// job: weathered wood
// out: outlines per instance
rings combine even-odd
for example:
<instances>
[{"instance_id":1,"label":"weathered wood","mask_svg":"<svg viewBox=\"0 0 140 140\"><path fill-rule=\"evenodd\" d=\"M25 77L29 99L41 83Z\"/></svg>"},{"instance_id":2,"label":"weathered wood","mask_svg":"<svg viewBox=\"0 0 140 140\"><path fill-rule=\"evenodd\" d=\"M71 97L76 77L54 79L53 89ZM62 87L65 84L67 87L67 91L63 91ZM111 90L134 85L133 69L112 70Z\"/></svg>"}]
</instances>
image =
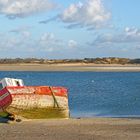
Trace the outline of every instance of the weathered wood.
<instances>
[{"instance_id":1,"label":"weathered wood","mask_svg":"<svg viewBox=\"0 0 140 140\"><path fill-rule=\"evenodd\" d=\"M69 111L68 102L67 91L65 88L59 87L38 86L34 87L30 87L26 86L28 87L7 87L7 89L11 94L12 98L12 102L10 106L8 107L8 111L16 115L20 115L29 118L46 118L44 117L49 118L48 116L50 116L53 118L68 118L69 116ZM34 117L37 116L39 117ZM48 113L50 114L47 114Z\"/></svg>"}]
</instances>

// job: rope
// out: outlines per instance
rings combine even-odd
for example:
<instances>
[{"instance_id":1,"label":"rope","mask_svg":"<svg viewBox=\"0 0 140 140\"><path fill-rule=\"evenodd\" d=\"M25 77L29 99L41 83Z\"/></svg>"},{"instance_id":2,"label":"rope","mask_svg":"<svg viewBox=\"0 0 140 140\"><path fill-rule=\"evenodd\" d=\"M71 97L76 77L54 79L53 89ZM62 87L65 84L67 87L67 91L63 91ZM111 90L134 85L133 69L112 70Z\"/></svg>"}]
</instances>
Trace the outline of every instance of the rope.
<instances>
[{"instance_id":1,"label":"rope","mask_svg":"<svg viewBox=\"0 0 140 140\"><path fill-rule=\"evenodd\" d=\"M56 98L54 93L51 87L49 87L50 90L53 98L54 100L54 108L56 104L57 108L59 108L59 105Z\"/></svg>"}]
</instances>

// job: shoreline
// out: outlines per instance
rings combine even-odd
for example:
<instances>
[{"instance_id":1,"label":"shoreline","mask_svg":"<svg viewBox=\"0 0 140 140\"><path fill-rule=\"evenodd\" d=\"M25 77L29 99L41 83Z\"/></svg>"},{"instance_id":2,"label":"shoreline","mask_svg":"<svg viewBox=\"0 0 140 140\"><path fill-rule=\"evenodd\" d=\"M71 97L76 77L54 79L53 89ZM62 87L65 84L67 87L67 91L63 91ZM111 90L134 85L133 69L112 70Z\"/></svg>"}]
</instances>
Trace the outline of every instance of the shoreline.
<instances>
[{"instance_id":1,"label":"shoreline","mask_svg":"<svg viewBox=\"0 0 140 140\"><path fill-rule=\"evenodd\" d=\"M139 140L140 136L140 119L117 118L82 118L80 119L63 119L43 120L29 120L23 121L19 123L5 124L0 124L1 130L1 139L9 140L20 140L18 139L24 140L28 139L33 140L39 140L37 139L44 140L44 139L51 140L79 140L129 140L133 140L131 139Z\"/></svg>"},{"instance_id":2,"label":"shoreline","mask_svg":"<svg viewBox=\"0 0 140 140\"><path fill-rule=\"evenodd\" d=\"M91 64L75 63L73 64L0 64L0 71L72 71L87 72L85 71L94 72L140 72L140 65L129 64L125 65L115 64Z\"/></svg>"}]
</instances>

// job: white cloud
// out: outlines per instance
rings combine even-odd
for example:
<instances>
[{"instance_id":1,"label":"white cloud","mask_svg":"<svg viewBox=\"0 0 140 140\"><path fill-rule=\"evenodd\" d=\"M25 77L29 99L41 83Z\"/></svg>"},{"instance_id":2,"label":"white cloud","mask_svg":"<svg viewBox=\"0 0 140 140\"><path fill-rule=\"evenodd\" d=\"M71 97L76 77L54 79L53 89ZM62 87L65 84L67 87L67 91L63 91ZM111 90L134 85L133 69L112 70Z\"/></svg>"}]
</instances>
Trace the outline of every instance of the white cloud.
<instances>
[{"instance_id":1,"label":"white cloud","mask_svg":"<svg viewBox=\"0 0 140 140\"><path fill-rule=\"evenodd\" d=\"M46 11L52 9L54 6L54 4L48 0L0 0L0 14L3 14L9 17L10 18L22 17L29 16L29 15L44 11Z\"/></svg>"},{"instance_id":2,"label":"white cloud","mask_svg":"<svg viewBox=\"0 0 140 140\"><path fill-rule=\"evenodd\" d=\"M30 38L31 34L31 32L29 31L31 27L27 26L23 26L19 27L15 29L9 31L9 32L14 33L20 35L25 38Z\"/></svg>"},{"instance_id":3,"label":"white cloud","mask_svg":"<svg viewBox=\"0 0 140 140\"><path fill-rule=\"evenodd\" d=\"M46 47L51 46L57 46L58 44L58 47L61 42L61 40L57 39L53 33L44 33L40 38L39 43L43 46L48 46Z\"/></svg>"},{"instance_id":4,"label":"white cloud","mask_svg":"<svg viewBox=\"0 0 140 140\"><path fill-rule=\"evenodd\" d=\"M78 55L80 51L78 45L79 47L79 43L76 41L72 39L67 40L63 40L60 38L58 38L56 34L47 32L40 35L36 38L37 37L33 36L29 30L26 30L29 28L21 27L18 28L10 31L11 32L4 33L0 33L0 53L1 57L43 57L58 58L62 58L73 57ZM27 32L27 35L25 35L26 33L24 32ZM14 32L14 36L13 34ZM29 37L28 35L29 33Z\"/></svg>"},{"instance_id":5,"label":"white cloud","mask_svg":"<svg viewBox=\"0 0 140 140\"><path fill-rule=\"evenodd\" d=\"M111 15L110 13L106 11L101 0L86 0L84 3L80 2L76 4L72 4L66 9L65 9L63 13L62 13L58 16L60 20L69 25L68 27L72 28L76 26L82 27L93 28L98 28L102 26L110 19Z\"/></svg>"},{"instance_id":6,"label":"white cloud","mask_svg":"<svg viewBox=\"0 0 140 140\"><path fill-rule=\"evenodd\" d=\"M140 29L133 27L132 28L126 27L121 33L117 33L113 34L112 33L108 34L104 34L97 36L97 37L94 42L93 44L101 44L112 43L116 44L125 43L140 43Z\"/></svg>"},{"instance_id":7,"label":"white cloud","mask_svg":"<svg viewBox=\"0 0 140 140\"><path fill-rule=\"evenodd\" d=\"M54 40L55 38L54 39L54 34L52 33L44 33L41 37L40 41L43 42L50 42Z\"/></svg>"},{"instance_id":8,"label":"white cloud","mask_svg":"<svg viewBox=\"0 0 140 140\"><path fill-rule=\"evenodd\" d=\"M23 31L22 34L25 38L29 38L31 35L32 34L28 31Z\"/></svg>"},{"instance_id":9,"label":"white cloud","mask_svg":"<svg viewBox=\"0 0 140 140\"><path fill-rule=\"evenodd\" d=\"M38 49L42 51L48 52L52 52L61 50L64 46L64 42L60 39L55 36L55 34L46 32L47 33L45 33L41 35L39 40L37 41L38 43L39 48Z\"/></svg>"},{"instance_id":10,"label":"white cloud","mask_svg":"<svg viewBox=\"0 0 140 140\"><path fill-rule=\"evenodd\" d=\"M21 44L23 44L24 40L23 42L23 37L22 39L18 37L12 36L7 35L9 34L3 34L3 36L1 36L0 43L0 48L1 52L6 51L12 51L10 52L20 49Z\"/></svg>"},{"instance_id":11,"label":"white cloud","mask_svg":"<svg viewBox=\"0 0 140 140\"><path fill-rule=\"evenodd\" d=\"M76 48L77 46L77 42L74 40L69 40L68 43L68 47L72 48Z\"/></svg>"},{"instance_id":12,"label":"white cloud","mask_svg":"<svg viewBox=\"0 0 140 140\"><path fill-rule=\"evenodd\" d=\"M135 36L139 36L140 34L140 29L133 27L131 28L127 27L126 26L125 31L127 35Z\"/></svg>"}]
</instances>

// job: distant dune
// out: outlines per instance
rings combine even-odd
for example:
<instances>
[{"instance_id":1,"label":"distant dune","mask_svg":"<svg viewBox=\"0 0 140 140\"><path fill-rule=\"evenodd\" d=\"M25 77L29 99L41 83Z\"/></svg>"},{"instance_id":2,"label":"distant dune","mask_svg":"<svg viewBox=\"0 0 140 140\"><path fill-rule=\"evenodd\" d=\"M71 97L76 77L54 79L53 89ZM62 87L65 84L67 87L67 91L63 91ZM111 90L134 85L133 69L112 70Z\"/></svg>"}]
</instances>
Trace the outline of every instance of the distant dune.
<instances>
[{"instance_id":1,"label":"distant dune","mask_svg":"<svg viewBox=\"0 0 140 140\"><path fill-rule=\"evenodd\" d=\"M10 59L12 58L0 59L0 64L18 64L23 63L28 64L32 63L30 64L79 64L77 63L84 64L91 64L89 63L96 64L119 64L123 65L128 64L140 64L140 59L134 59L124 58L110 57L107 57L103 58L92 58L76 59L46 59L30 58L26 58L24 59L20 58Z\"/></svg>"},{"instance_id":2,"label":"distant dune","mask_svg":"<svg viewBox=\"0 0 140 140\"><path fill-rule=\"evenodd\" d=\"M140 71L140 59L119 58L113 57L107 57L105 58L93 58L75 59L51 59L53 60L47 59L29 58L21 59L23 58L17 58L13 59L9 58L4 59L0 59L0 71Z\"/></svg>"}]
</instances>

